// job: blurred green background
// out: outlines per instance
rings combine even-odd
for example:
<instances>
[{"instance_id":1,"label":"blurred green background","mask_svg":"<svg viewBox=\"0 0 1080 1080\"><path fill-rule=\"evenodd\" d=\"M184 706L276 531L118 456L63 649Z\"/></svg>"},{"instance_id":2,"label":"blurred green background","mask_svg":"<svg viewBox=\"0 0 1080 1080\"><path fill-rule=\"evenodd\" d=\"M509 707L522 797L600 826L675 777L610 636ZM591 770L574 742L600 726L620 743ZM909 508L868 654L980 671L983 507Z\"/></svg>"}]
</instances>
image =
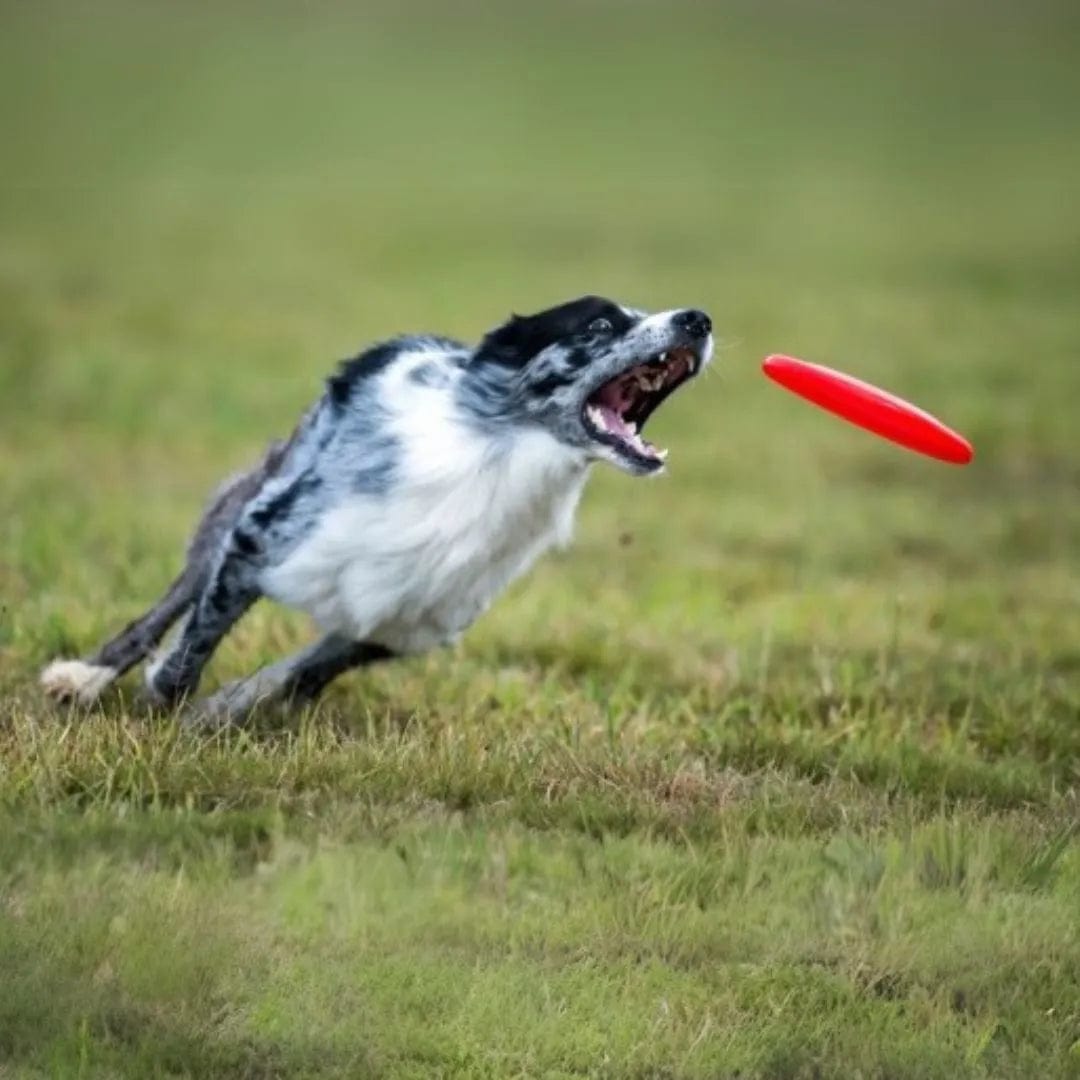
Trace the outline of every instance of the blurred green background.
<instances>
[{"instance_id":1,"label":"blurred green background","mask_svg":"<svg viewBox=\"0 0 1080 1080\"><path fill-rule=\"evenodd\" d=\"M1054 2L517 3L8 3L0 5L0 829L0 959L11 989L0 1006L0 1054L29 1075L429 1075L1056 1076L1080 1063L1077 810L1080 684L1080 7ZM117 696L86 718L44 706L34 680L47 658L87 651L163 589L207 490L293 424L335 362L377 338L423 329L475 339L512 311L533 311L588 291L651 309L692 304L710 310L721 342L713 370L652 421L649 437L672 448L668 476L650 483L599 470L586 493L575 547L518 584L457 650L344 680L315 716L230 743L204 745ZM977 459L964 470L916 457L829 418L765 382L758 361L778 350L840 367L916 401L973 439ZM250 670L307 638L304 621L261 607L223 647L209 682Z\"/></svg>"},{"instance_id":2,"label":"blurred green background","mask_svg":"<svg viewBox=\"0 0 1080 1080\"><path fill-rule=\"evenodd\" d=\"M717 567L731 547L789 538L791 563L812 572L893 571L899 530L915 549L916 570L972 569L988 548L1008 558L1011 545L1065 575L1076 528L1075 297L1080 289L1076 18L1066 6L798 4L674 5L588 3L568 6L226 5L213 13L158 5L7 5L0 51L4 164L0 201L4 436L40 469L90 468L89 446L116 452L129 491L110 541L172 513L146 500L189 500L226 466L247 460L264 437L287 428L332 362L380 335L425 328L474 338L505 315L594 290L651 308L691 302L710 308L722 339L717 375L668 409L655 430L675 445L671 480L648 494L697 517L704 563ZM767 386L755 367L772 350L842 366L913 398L969 434L979 451L976 467L959 473L906 456L844 428ZM603 504L620 513L638 500L618 478L601 478ZM98 503L97 484L75 484L66 497ZM139 468L158 475L139 490Z\"/></svg>"}]
</instances>

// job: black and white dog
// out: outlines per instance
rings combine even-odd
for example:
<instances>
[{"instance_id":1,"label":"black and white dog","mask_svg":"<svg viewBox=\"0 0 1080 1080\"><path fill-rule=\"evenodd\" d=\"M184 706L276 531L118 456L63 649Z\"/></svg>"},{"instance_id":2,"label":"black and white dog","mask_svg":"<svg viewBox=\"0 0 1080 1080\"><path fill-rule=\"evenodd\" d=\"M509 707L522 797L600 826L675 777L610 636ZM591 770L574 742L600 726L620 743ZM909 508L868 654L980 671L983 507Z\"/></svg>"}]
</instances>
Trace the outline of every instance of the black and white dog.
<instances>
[{"instance_id":1,"label":"black and white dog","mask_svg":"<svg viewBox=\"0 0 1080 1080\"><path fill-rule=\"evenodd\" d=\"M326 635L301 652L221 689L191 714L217 723L244 716L257 702L271 699L312 700L336 675L368 662L424 651L453 641L548 548L569 541L574 514L591 462L602 459L637 477L662 471L666 454L642 439L641 428L659 404L711 360L711 320L702 310L680 309L651 315L587 296L529 317L513 317L473 347L440 337L410 336L377 345L343 364L288 440L273 444L256 468L229 481L213 497L189 546L185 568L156 606L85 660L52 662L42 673L43 688L57 699L89 702L154 649L174 622L185 615L180 632L146 670L150 698L166 706L194 694L204 666L223 636L262 595L311 614Z\"/></svg>"}]
</instances>

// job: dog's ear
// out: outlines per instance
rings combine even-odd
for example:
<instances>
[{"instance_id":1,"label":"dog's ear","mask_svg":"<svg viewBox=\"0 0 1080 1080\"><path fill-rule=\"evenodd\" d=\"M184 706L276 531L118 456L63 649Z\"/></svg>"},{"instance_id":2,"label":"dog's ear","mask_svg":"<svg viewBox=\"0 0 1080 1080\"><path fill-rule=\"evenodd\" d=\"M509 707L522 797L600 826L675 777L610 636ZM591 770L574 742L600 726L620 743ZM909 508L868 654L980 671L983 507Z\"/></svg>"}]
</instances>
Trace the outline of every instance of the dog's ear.
<instances>
[{"instance_id":1,"label":"dog's ear","mask_svg":"<svg viewBox=\"0 0 1080 1080\"><path fill-rule=\"evenodd\" d=\"M475 359L499 364L510 367L522 367L547 344L539 340L534 328L534 319L512 314L504 324L491 331L485 336L475 354Z\"/></svg>"},{"instance_id":2,"label":"dog's ear","mask_svg":"<svg viewBox=\"0 0 1080 1080\"><path fill-rule=\"evenodd\" d=\"M590 325L595 319L602 317L622 332L634 322L624 311L612 302L601 297L589 295L528 316L512 315L508 321L488 334L484 339L476 353L476 360L485 360L516 368L522 367L538 354L556 342L587 332Z\"/></svg>"}]
</instances>

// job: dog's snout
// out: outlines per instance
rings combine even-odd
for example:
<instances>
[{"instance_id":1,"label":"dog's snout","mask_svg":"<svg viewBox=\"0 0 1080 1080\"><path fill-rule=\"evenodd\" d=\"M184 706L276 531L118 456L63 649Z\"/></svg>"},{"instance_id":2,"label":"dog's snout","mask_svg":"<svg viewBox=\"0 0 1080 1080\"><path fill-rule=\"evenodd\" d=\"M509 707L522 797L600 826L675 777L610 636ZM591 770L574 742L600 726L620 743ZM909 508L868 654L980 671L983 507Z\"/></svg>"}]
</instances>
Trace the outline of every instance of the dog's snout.
<instances>
[{"instance_id":1,"label":"dog's snout","mask_svg":"<svg viewBox=\"0 0 1080 1080\"><path fill-rule=\"evenodd\" d=\"M712 323L710 317L703 311L695 309L685 309L676 314L673 321L678 328L684 331L693 338L704 338L712 331Z\"/></svg>"}]
</instances>

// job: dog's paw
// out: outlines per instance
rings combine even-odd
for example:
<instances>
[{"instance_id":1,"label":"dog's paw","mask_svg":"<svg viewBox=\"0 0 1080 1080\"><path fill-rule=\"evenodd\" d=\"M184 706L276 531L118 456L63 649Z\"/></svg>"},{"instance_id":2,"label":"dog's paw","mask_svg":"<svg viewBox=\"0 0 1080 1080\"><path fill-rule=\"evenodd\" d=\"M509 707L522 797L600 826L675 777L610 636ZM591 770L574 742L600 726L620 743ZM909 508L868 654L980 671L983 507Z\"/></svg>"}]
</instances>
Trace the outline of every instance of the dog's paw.
<instances>
[{"instance_id":1,"label":"dog's paw","mask_svg":"<svg viewBox=\"0 0 1080 1080\"><path fill-rule=\"evenodd\" d=\"M81 704L92 704L117 677L116 669L103 665L98 665L79 660L60 660L50 664L41 672L40 683L46 694L60 702L77 702Z\"/></svg>"},{"instance_id":2,"label":"dog's paw","mask_svg":"<svg viewBox=\"0 0 1080 1080\"><path fill-rule=\"evenodd\" d=\"M182 704L187 694L178 687L173 680L172 674L168 669L169 651L163 650L156 654L144 668L141 698L146 705L154 709L164 711L172 710Z\"/></svg>"},{"instance_id":3,"label":"dog's paw","mask_svg":"<svg viewBox=\"0 0 1080 1080\"><path fill-rule=\"evenodd\" d=\"M246 689L244 679L223 686L215 693L199 701L191 703L183 712L181 719L184 726L205 731L218 730L239 725L249 715L254 703Z\"/></svg>"}]
</instances>

